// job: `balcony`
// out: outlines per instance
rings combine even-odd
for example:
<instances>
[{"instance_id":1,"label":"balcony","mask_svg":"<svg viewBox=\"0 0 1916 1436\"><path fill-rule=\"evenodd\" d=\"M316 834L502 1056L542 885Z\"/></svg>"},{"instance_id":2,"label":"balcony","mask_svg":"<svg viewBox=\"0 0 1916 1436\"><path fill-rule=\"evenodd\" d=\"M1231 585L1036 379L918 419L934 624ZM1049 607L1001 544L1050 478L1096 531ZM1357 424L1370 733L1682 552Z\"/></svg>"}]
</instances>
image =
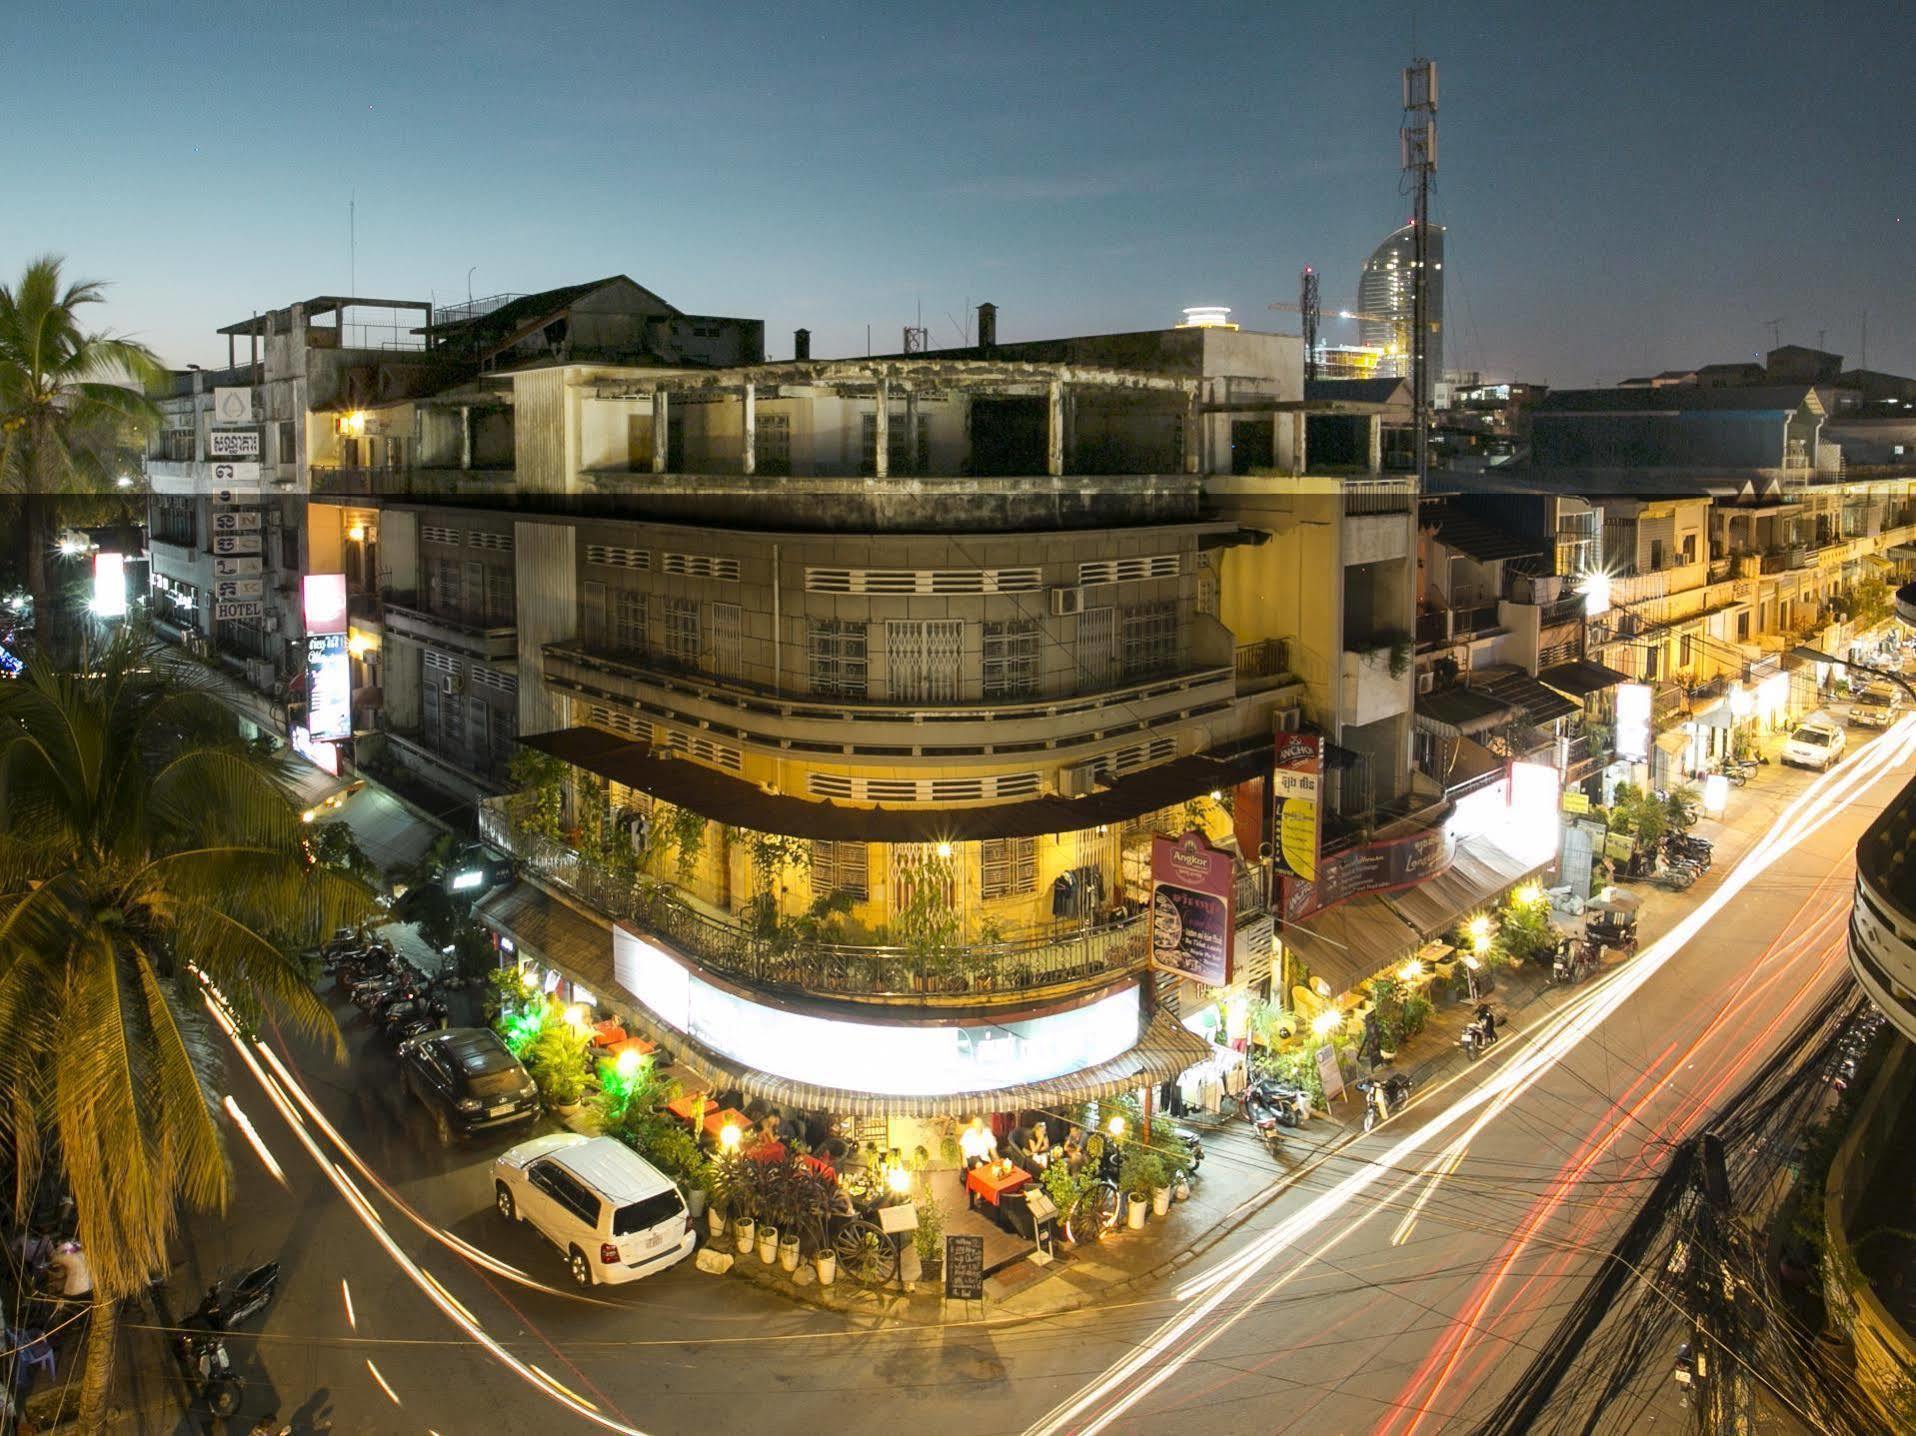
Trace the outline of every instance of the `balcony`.
<instances>
[{"instance_id":1,"label":"balcony","mask_svg":"<svg viewBox=\"0 0 1916 1436\"><path fill-rule=\"evenodd\" d=\"M1360 726L1407 711L1412 704L1407 654L1398 672L1392 672L1396 644L1385 638L1370 640L1377 645L1364 650L1349 648L1342 654L1341 679L1343 718L1344 723Z\"/></svg>"},{"instance_id":2,"label":"balcony","mask_svg":"<svg viewBox=\"0 0 1916 1436\"><path fill-rule=\"evenodd\" d=\"M1451 611L1446 609L1425 609L1417 614L1415 624L1415 637L1419 650L1449 643L1451 636Z\"/></svg>"},{"instance_id":3,"label":"balcony","mask_svg":"<svg viewBox=\"0 0 1916 1436\"><path fill-rule=\"evenodd\" d=\"M1408 514L1414 512L1417 499L1415 480L1397 479L1344 479L1341 485L1343 511L1346 516Z\"/></svg>"},{"instance_id":4,"label":"balcony","mask_svg":"<svg viewBox=\"0 0 1916 1436\"><path fill-rule=\"evenodd\" d=\"M649 878L616 877L585 861L576 851L527 831L513 820L506 803L488 801L479 808L481 837L518 859L526 868L614 920L667 943L705 971L765 991L880 1005L925 1005L930 998L942 1005L1023 1005L1042 995L1112 983L1143 970L1150 954L1147 914L1131 914L1061 933L1047 932L1028 939L929 952L902 947L807 941L780 931L769 935L694 904L668 885Z\"/></svg>"},{"instance_id":5,"label":"balcony","mask_svg":"<svg viewBox=\"0 0 1916 1436\"><path fill-rule=\"evenodd\" d=\"M1251 643L1237 645L1235 649L1236 692L1241 696L1281 686L1292 679L1288 663L1288 643L1281 638L1271 638Z\"/></svg>"},{"instance_id":6,"label":"balcony","mask_svg":"<svg viewBox=\"0 0 1916 1436\"><path fill-rule=\"evenodd\" d=\"M315 465L310 468L311 495L322 498L399 499L434 499L465 495L498 496L512 492L516 486L516 468L407 467L403 468L329 466Z\"/></svg>"},{"instance_id":7,"label":"balcony","mask_svg":"<svg viewBox=\"0 0 1916 1436\"><path fill-rule=\"evenodd\" d=\"M1583 596L1574 595L1554 602L1540 606L1539 619L1540 629L1580 622L1585 616L1587 604Z\"/></svg>"},{"instance_id":8,"label":"balcony","mask_svg":"<svg viewBox=\"0 0 1916 1436\"><path fill-rule=\"evenodd\" d=\"M485 663L513 659L517 652L517 632L514 623L494 624L477 615L435 613L418 606L415 592L392 589L383 595L384 623L390 635L456 651Z\"/></svg>"}]
</instances>

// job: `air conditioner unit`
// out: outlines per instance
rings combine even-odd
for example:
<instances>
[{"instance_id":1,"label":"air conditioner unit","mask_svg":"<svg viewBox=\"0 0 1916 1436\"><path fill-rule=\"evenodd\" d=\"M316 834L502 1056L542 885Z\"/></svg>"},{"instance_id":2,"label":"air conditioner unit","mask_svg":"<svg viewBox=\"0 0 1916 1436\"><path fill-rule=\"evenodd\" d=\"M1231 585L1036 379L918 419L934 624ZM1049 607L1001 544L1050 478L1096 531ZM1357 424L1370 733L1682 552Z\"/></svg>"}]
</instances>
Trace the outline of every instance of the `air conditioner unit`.
<instances>
[{"instance_id":1,"label":"air conditioner unit","mask_svg":"<svg viewBox=\"0 0 1916 1436\"><path fill-rule=\"evenodd\" d=\"M1083 588L1074 586L1059 586L1050 589L1051 611L1054 616L1066 616L1080 614L1083 610Z\"/></svg>"},{"instance_id":2,"label":"air conditioner unit","mask_svg":"<svg viewBox=\"0 0 1916 1436\"><path fill-rule=\"evenodd\" d=\"M1433 691L1435 675L1433 671L1426 671L1416 674L1416 694L1428 694Z\"/></svg>"},{"instance_id":3,"label":"air conditioner unit","mask_svg":"<svg viewBox=\"0 0 1916 1436\"><path fill-rule=\"evenodd\" d=\"M441 674L441 691L448 695L462 693L464 686L463 675L457 672Z\"/></svg>"},{"instance_id":4,"label":"air conditioner unit","mask_svg":"<svg viewBox=\"0 0 1916 1436\"><path fill-rule=\"evenodd\" d=\"M1100 779L1105 771L1102 764L1094 761L1067 766L1060 771L1059 796L1074 798L1086 797L1097 791Z\"/></svg>"},{"instance_id":5,"label":"air conditioner unit","mask_svg":"<svg viewBox=\"0 0 1916 1436\"><path fill-rule=\"evenodd\" d=\"M1301 730L1302 716L1300 708L1294 706L1274 710L1272 716L1273 732L1297 732Z\"/></svg>"},{"instance_id":6,"label":"air conditioner unit","mask_svg":"<svg viewBox=\"0 0 1916 1436\"><path fill-rule=\"evenodd\" d=\"M270 634L277 634L281 627L281 619L279 613L275 612L265 615L264 622L264 630Z\"/></svg>"}]
</instances>

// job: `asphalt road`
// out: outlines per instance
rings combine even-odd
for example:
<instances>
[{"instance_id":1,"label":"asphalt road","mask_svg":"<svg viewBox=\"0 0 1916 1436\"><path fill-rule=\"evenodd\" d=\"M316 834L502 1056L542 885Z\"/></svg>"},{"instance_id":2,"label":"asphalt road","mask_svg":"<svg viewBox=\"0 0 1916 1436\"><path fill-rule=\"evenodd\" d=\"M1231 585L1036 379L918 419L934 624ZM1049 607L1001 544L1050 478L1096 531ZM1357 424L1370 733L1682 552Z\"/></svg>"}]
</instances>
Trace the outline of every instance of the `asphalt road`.
<instances>
[{"instance_id":1,"label":"asphalt road","mask_svg":"<svg viewBox=\"0 0 1916 1436\"><path fill-rule=\"evenodd\" d=\"M190 1308L194 1284L222 1266L275 1257L286 1265L281 1294L253 1339L235 1339L232 1353L250 1382L245 1422L268 1409L362 1433L636 1431L672 1436L771 1422L782 1430L974 1432L1219 1430L1408 1433L1467 1429L1522 1366L1649 1180L1666 1142L1698 1124L1841 974L1854 839L1908 775L1909 719L1826 778L1772 769L1736 796L1714 871L1688 894L1652 896L1645 926L1679 929L1593 981L1535 1003L1484 1061L1420 1094L1407 1113L1301 1176L1233 1239L1156 1291L1071 1317L917 1329L802 1308L741 1281L704 1277L688 1263L636 1285L583 1297L567 1290L557 1255L492 1213L487 1164L517 1133L441 1150L356 1018L345 1021L352 1060L337 1066L294 1044L284 1076L233 1061L229 1086L284 1178L236 1131L234 1207L190 1231L174 1301ZM1627 1430L1677 1429L1673 1392L1650 1389ZM364 1168L359 1171L310 1114L290 1121L274 1104L300 1086ZM544 1286L486 1271L448 1245L456 1238ZM176 1412L169 1427L150 1417L141 1429L214 1430Z\"/></svg>"}]
</instances>

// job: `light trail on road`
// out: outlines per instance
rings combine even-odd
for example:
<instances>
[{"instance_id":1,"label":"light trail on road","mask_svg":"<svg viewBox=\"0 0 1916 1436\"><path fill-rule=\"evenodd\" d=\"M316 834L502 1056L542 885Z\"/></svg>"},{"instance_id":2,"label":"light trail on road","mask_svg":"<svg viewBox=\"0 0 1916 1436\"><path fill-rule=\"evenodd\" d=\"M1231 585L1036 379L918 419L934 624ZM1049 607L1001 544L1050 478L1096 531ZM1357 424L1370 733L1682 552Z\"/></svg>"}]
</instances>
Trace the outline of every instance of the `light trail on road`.
<instances>
[{"instance_id":1,"label":"light trail on road","mask_svg":"<svg viewBox=\"0 0 1916 1436\"><path fill-rule=\"evenodd\" d=\"M1811 782L1711 894L1598 988L1574 999L1544 1024L1548 1030L1485 1083L1390 1148L1380 1165L1359 1169L1210 1273L1183 1288L1194 1302L1090 1384L1029 1427L1029 1436L1099 1432L1139 1403L1314 1260L1325 1256L1374 1214L1375 1206L1330 1235L1297 1266L1227 1315L1219 1311L1262 1270L1297 1247L1379 1181L1387 1171L1418 1157L1438 1136L1486 1107L1499 1106L1553 1068L1659 971L1777 859L1818 831L1862 791L1909 758L1916 745L1916 719L1904 718L1886 735Z\"/></svg>"}]
</instances>

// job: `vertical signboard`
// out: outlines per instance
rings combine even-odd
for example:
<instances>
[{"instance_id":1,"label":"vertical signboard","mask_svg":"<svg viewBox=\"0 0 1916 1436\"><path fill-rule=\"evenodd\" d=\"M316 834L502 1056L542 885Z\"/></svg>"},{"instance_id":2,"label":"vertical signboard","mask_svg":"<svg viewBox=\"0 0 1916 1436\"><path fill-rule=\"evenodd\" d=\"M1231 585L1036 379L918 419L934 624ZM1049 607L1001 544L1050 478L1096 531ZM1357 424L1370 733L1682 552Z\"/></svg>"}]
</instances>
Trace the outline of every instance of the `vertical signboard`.
<instances>
[{"instance_id":1,"label":"vertical signboard","mask_svg":"<svg viewBox=\"0 0 1916 1436\"><path fill-rule=\"evenodd\" d=\"M1315 881L1318 863L1320 821L1319 810L1323 760L1321 735L1287 732L1277 736L1273 786L1274 810L1272 842L1274 870L1279 874L1306 882Z\"/></svg>"},{"instance_id":2,"label":"vertical signboard","mask_svg":"<svg viewBox=\"0 0 1916 1436\"><path fill-rule=\"evenodd\" d=\"M1153 894L1151 908L1152 965L1210 986L1225 986L1230 982L1232 933L1233 859L1229 853L1211 847L1195 829L1177 838L1154 837L1152 856Z\"/></svg>"},{"instance_id":3,"label":"vertical signboard","mask_svg":"<svg viewBox=\"0 0 1916 1436\"><path fill-rule=\"evenodd\" d=\"M1641 762L1647 760L1650 740L1652 711L1652 690L1647 684L1626 683L1615 686L1615 709L1616 717L1615 740L1616 752L1619 757Z\"/></svg>"},{"instance_id":4,"label":"vertical signboard","mask_svg":"<svg viewBox=\"0 0 1916 1436\"><path fill-rule=\"evenodd\" d=\"M1315 1060L1321 1082L1324 1088L1327 1101L1341 1098L1344 1091L1341 1070L1334 1046L1326 1043L1315 1050Z\"/></svg>"},{"instance_id":5,"label":"vertical signboard","mask_svg":"<svg viewBox=\"0 0 1916 1436\"><path fill-rule=\"evenodd\" d=\"M124 554L99 552L94 555L93 592L90 608L96 616L107 618L123 617L127 610L127 589Z\"/></svg>"},{"instance_id":6,"label":"vertical signboard","mask_svg":"<svg viewBox=\"0 0 1916 1436\"><path fill-rule=\"evenodd\" d=\"M306 641L308 692L308 730L312 739L323 742L351 737L351 678L345 633L311 634Z\"/></svg>"}]
</instances>

